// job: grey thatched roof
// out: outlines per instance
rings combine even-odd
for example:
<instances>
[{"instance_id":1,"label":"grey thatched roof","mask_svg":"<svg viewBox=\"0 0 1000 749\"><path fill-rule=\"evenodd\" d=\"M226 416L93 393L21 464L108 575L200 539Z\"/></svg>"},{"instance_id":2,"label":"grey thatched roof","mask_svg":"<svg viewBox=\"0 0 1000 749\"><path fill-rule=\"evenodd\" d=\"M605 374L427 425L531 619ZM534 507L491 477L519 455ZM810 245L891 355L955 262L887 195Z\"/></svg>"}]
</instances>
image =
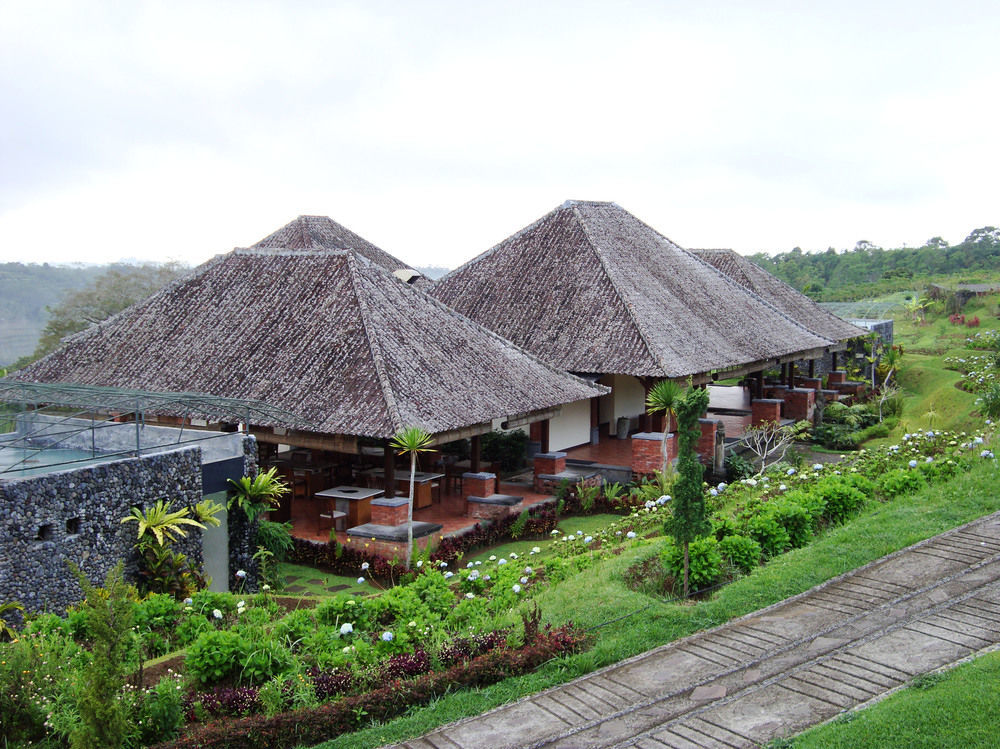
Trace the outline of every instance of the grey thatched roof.
<instances>
[{"instance_id":1,"label":"grey thatched roof","mask_svg":"<svg viewBox=\"0 0 1000 749\"><path fill-rule=\"evenodd\" d=\"M570 201L439 280L429 292L454 308L559 367L575 372L612 373L678 378L828 347L833 341L810 332L720 272L690 254L614 203Z\"/></svg>"},{"instance_id":2,"label":"grey thatched roof","mask_svg":"<svg viewBox=\"0 0 1000 749\"><path fill-rule=\"evenodd\" d=\"M856 327L819 306L813 301L751 261L729 249L699 249L690 251L740 284L769 302L787 316L797 321L816 334L839 341L866 335L868 331Z\"/></svg>"},{"instance_id":3,"label":"grey thatched roof","mask_svg":"<svg viewBox=\"0 0 1000 749\"><path fill-rule=\"evenodd\" d=\"M15 380L121 387L158 392L188 392L259 401L305 418L306 424L264 420L260 425L302 428L318 433L389 437L406 425L439 433L603 394L607 390L552 368L352 252L313 250L237 250L217 257L145 301L67 340L60 349L11 376Z\"/></svg>"},{"instance_id":4,"label":"grey thatched roof","mask_svg":"<svg viewBox=\"0 0 1000 749\"><path fill-rule=\"evenodd\" d=\"M288 224L252 245L252 249L281 249L315 251L346 250L359 254L376 264L390 271L410 271L415 274L418 273L400 260L328 217L320 216L301 215ZM418 274L418 278L412 282L420 288L428 288L431 281Z\"/></svg>"}]
</instances>

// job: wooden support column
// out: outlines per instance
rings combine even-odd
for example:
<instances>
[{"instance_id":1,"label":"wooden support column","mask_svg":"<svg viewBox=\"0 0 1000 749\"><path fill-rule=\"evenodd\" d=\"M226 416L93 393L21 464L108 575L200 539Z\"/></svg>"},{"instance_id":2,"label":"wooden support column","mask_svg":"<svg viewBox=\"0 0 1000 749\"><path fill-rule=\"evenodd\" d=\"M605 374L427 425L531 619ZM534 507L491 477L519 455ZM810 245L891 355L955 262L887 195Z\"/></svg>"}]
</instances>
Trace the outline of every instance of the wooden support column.
<instances>
[{"instance_id":1,"label":"wooden support column","mask_svg":"<svg viewBox=\"0 0 1000 749\"><path fill-rule=\"evenodd\" d=\"M384 486L386 498L391 498L395 496L395 489L396 485L395 476L395 454L388 441L384 447L384 465L385 481Z\"/></svg>"},{"instance_id":2,"label":"wooden support column","mask_svg":"<svg viewBox=\"0 0 1000 749\"><path fill-rule=\"evenodd\" d=\"M795 385L794 381L796 372L796 362L787 362L787 378L785 383L789 388L793 388Z\"/></svg>"},{"instance_id":3,"label":"wooden support column","mask_svg":"<svg viewBox=\"0 0 1000 749\"><path fill-rule=\"evenodd\" d=\"M836 371L838 368L838 352L834 351L831 354L831 371Z\"/></svg>"},{"instance_id":4,"label":"wooden support column","mask_svg":"<svg viewBox=\"0 0 1000 749\"><path fill-rule=\"evenodd\" d=\"M816 359L810 359L808 363L808 376L810 379L815 378L815 369Z\"/></svg>"},{"instance_id":5,"label":"wooden support column","mask_svg":"<svg viewBox=\"0 0 1000 749\"><path fill-rule=\"evenodd\" d=\"M470 471L473 473L479 473L481 469L481 439L480 435L475 435L470 438Z\"/></svg>"},{"instance_id":6,"label":"wooden support column","mask_svg":"<svg viewBox=\"0 0 1000 749\"><path fill-rule=\"evenodd\" d=\"M752 399L758 399L763 398L764 371L759 369L754 375L752 394Z\"/></svg>"}]
</instances>

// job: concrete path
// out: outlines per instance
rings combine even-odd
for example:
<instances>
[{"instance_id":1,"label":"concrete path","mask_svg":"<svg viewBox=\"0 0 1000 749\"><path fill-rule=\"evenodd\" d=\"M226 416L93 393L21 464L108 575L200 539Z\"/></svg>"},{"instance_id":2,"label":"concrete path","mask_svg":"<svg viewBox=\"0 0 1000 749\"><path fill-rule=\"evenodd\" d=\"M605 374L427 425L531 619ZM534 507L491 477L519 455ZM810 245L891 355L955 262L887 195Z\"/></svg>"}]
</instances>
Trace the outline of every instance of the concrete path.
<instances>
[{"instance_id":1,"label":"concrete path","mask_svg":"<svg viewBox=\"0 0 1000 749\"><path fill-rule=\"evenodd\" d=\"M893 554L784 601L721 626L660 647L568 683L398 745L410 749L499 749L507 747L626 747L687 749L694 747L756 747L828 719L842 711L871 700L919 675L1000 642L1000 516L999 512Z\"/></svg>"}]
</instances>

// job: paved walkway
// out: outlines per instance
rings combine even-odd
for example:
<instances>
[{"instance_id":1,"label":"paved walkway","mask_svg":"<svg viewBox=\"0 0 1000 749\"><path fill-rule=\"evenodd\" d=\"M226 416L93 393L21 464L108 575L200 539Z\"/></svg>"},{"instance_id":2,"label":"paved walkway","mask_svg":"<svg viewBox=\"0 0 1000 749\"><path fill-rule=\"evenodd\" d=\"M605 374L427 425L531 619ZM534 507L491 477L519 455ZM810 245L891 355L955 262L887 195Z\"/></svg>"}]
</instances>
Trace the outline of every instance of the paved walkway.
<instances>
[{"instance_id":1,"label":"paved walkway","mask_svg":"<svg viewBox=\"0 0 1000 749\"><path fill-rule=\"evenodd\" d=\"M410 749L499 749L505 747L637 747L646 748L755 747L797 732L875 698L919 675L1000 643L1000 515L996 513L883 558L804 593L721 626L660 647L558 687L447 726L398 746Z\"/></svg>"}]
</instances>

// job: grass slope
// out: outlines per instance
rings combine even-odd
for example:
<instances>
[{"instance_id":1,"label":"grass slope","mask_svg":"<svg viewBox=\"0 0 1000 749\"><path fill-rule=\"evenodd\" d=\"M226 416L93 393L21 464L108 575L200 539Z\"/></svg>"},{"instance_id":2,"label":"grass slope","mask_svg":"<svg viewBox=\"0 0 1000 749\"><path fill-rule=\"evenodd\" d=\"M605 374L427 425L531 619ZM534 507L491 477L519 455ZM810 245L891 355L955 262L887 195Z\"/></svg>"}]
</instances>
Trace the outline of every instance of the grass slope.
<instances>
[{"instance_id":1,"label":"grass slope","mask_svg":"<svg viewBox=\"0 0 1000 749\"><path fill-rule=\"evenodd\" d=\"M991 749L999 745L996 722L998 699L1000 695L1000 653L993 652L947 672L933 674L915 680L914 685L865 710L846 714L830 723L813 729L782 745L800 749L853 749L860 746L869 749L938 749L942 747L962 747L966 749Z\"/></svg>"}]
</instances>

